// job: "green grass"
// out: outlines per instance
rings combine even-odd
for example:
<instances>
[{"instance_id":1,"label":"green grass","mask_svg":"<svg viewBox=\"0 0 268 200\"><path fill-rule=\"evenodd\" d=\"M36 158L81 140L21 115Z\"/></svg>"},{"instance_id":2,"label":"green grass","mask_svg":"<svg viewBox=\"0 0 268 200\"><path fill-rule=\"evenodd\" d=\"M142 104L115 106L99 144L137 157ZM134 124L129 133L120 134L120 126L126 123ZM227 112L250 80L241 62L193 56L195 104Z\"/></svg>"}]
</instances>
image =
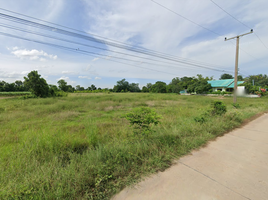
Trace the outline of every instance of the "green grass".
<instances>
[{"instance_id":1,"label":"green grass","mask_svg":"<svg viewBox=\"0 0 268 200\"><path fill-rule=\"evenodd\" d=\"M0 99L0 199L108 199L114 194L126 186L134 183L144 176L158 171L162 171L171 165L173 160L205 144L210 140L240 125L244 120L268 109L267 98L252 99L248 98L237 98L241 108L237 109L232 106L232 98L228 97L221 99L227 106L227 112L224 116L211 117L204 123L195 122L194 118L199 116L210 108L211 102L220 98L216 97L190 96L181 96L173 94L136 94L132 93L108 94L81 94L77 93L62 98L30 99L25 100L14 98ZM120 117L134 108L141 106L154 108L158 114L162 115L161 124L152 128L156 131L147 137L137 137L133 135L133 130L126 119Z\"/></svg>"},{"instance_id":2,"label":"green grass","mask_svg":"<svg viewBox=\"0 0 268 200\"><path fill-rule=\"evenodd\" d=\"M30 92L0 92L0 97L2 96L6 97L4 96L16 96L29 95L32 93Z\"/></svg>"}]
</instances>

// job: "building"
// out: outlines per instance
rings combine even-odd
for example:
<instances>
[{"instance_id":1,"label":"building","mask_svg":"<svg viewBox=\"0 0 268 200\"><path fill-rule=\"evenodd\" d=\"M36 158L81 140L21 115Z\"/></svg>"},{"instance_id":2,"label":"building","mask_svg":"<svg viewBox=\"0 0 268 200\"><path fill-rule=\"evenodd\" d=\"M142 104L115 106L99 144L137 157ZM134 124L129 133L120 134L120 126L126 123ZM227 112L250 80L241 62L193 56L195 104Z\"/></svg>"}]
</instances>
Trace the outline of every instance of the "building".
<instances>
[{"instance_id":1,"label":"building","mask_svg":"<svg viewBox=\"0 0 268 200\"><path fill-rule=\"evenodd\" d=\"M213 92L219 91L232 92L234 89L234 79L225 79L223 80L212 80L207 82L212 85ZM245 86L242 86L238 87L238 89L239 91L243 90L244 91ZM239 81L238 80L237 85L239 85L243 83L245 82L243 81Z\"/></svg>"}]
</instances>

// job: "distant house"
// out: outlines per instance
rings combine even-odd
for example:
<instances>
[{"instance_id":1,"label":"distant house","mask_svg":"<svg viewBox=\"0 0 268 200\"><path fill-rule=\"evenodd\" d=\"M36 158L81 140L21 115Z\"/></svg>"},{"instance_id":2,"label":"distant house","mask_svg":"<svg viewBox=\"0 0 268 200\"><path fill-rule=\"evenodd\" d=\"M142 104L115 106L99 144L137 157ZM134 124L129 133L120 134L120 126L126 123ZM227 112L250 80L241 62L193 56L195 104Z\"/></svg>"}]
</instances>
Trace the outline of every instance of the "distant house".
<instances>
[{"instance_id":1,"label":"distant house","mask_svg":"<svg viewBox=\"0 0 268 200\"><path fill-rule=\"evenodd\" d=\"M225 79L223 80L212 80L207 82L212 85L213 92L220 91L232 92L234 88L234 79ZM239 81L238 80L237 85L244 83L244 81ZM238 87L239 90L243 90L244 89L244 86L240 86L242 87ZM241 88L243 87L243 89Z\"/></svg>"}]
</instances>

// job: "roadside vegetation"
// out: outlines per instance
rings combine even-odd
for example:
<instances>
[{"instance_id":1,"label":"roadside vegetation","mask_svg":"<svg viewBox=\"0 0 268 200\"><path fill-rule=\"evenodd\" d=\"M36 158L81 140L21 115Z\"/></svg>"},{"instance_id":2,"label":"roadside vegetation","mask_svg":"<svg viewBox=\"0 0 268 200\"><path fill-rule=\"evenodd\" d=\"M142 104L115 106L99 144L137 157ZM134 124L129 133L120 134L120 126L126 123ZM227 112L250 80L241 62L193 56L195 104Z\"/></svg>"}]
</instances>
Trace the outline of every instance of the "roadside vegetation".
<instances>
[{"instance_id":1,"label":"roadside vegetation","mask_svg":"<svg viewBox=\"0 0 268 200\"><path fill-rule=\"evenodd\" d=\"M254 99L246 98L238 98L238 104L232 104L232 98L226 97L183 96L175 94L136 93L70 93L68 97L54 98L38 98L20 99L16 98L0 99L0 199L108 199L114 194L126 186L139 181L141 177L163 170L172 165L172 161L205 144L209 141L240 125L245 120L257 114L268 110L267 97Z\"/></svg>"},{"instance_id":2,"label":"roadside vegetation","mask_svg":"<svg viewBox=\"0 0 268 200\"><path fill-rule=\"evenodd\" d=\"M140 89L139 83L130 83L125 79L117 81L113 88L103 88L97 87L93 84L87 87L83 87L79 85L75 86L69 85L65 80L61 79L57 82L58 86L56 85L51 85L47 84L46 80L39 75L37 71L31 71L23 81L18 80L13 83L8 83L4 81L0 81L0 92L21 92L26 91L30 92L37 97L43 97L62 96L67 95L63 93L108 93L112 92L121 93L129 92L156 93L174 93L178 94L182 93L199 94L205 94L228 95L233 93L221 91L213 92L211 85L206 81L213 80L213 77L204 77L200 74L197 74L196 77L180 77L173 78L169 84L161 81L157 81L154 83L148 83ZM258 75L251 75L244 78L240 75L238 76L238 80L245 82L240 86L244 86L248 94L256 94L260 96L264 96L268 94L268 76L264 74L260 74ZM219 80L229 79L233 79L233 76L229 74L222 74Z\"/></svg>"}]
</instances>

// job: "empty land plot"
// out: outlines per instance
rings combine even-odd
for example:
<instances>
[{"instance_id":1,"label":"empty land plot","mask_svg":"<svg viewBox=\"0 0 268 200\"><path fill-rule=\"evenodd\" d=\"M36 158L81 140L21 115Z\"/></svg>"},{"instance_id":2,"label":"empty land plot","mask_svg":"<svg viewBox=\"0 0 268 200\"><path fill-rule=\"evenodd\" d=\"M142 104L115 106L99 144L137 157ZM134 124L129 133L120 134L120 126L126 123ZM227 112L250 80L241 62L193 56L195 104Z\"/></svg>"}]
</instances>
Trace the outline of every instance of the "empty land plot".
<instances>
[{"instance_id":1,"label":"empty land plot","mask_svg":"<svg viewBox=\"0 0 268 200\"><path fill-rule=\"evenodd\" d=\"M268 109L267 98L250 99L244 98L238 98L240 108L236 109L232 105L232 98L225 98L221 99L227 106L227 113L221 116L208 116L207 120L201 123L196 121L195 118L209 111L212 102L219 99L215 97L191 96L181 96L173 94L126 93L112 93L99 95L91 94L73 94L68 97L37 99L28 99L24 100L15 98L7 99L0 99L0 199L7 199L58 199L107 199L124 187L137 181L142 177L158 171L162 171L171 165L173 160L205 144L210 140L240 125L247 119ZM153 128L154 132L147 136L135 136L127 120L121 117L136 107L150 107L162 116L161 123Z\"/></svg>"}]
</instances>

